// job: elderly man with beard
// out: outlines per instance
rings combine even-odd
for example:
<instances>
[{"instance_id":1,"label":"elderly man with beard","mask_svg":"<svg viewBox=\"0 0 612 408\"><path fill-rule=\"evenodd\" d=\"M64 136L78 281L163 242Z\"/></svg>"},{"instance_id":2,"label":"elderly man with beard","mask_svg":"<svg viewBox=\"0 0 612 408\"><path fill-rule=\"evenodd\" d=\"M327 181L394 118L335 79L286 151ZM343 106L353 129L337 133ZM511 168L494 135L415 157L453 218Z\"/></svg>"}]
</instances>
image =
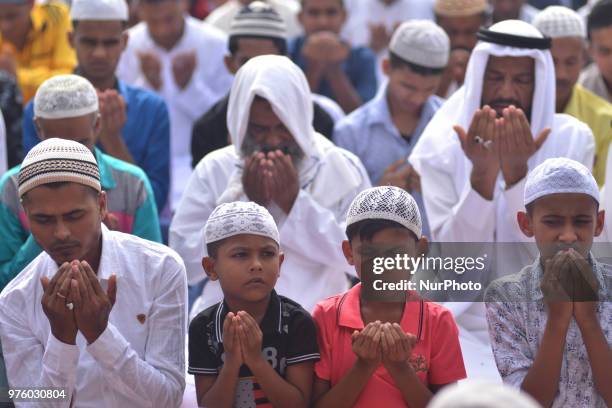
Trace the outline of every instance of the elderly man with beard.
<instances>
[{"instance_id":1,"label":"elderly man with beard","mask_svg":"<svg viewBox=\"0 0 612 408\"><path fill-rule=\"evenodd\" d=\"M301 70L286 57L266 55L253 58L238 71L230 95L227 122L233 145L212 152L199 162L187 184L186 194L180 203L170 229L170 245L186 260L189 282L196 283L204 277L201 260L206 253L202 232L207 219L214 208L221 203L237 201L253 201L267 207L279 226L282 248L286 258L277 287L278 293L292 298L308 310L312 310L317 301L345 290L349 284L343 271L348 270L339 245L345 232L341 222L353 198L362 190L370 185L368 175L357 157L333 144L315 132L312 126L313 106L307 81ZM218 283L208 281L193 313L219 301L223 297Z\"/></svg>"},{"instance_id":2,"label":"elderly man with beard","mask_svg":"<svg viewBox=\"0 0 612 408\"><path fill-rule=\"evenodd\" d=\"M464 85L435 114L408 159L421 176L422 191L433 240L438 242L513 243L533 242L522 235L515 221L517 212L524 211L523 194L526 176L529 170L550 157L569 157L592 169L594 153L594 138L588 126L569 116L555 113L555 87L553 59L549 50L551 42L527 22L507 20L479 32L480 41L474 49L469 61ZM469 377L498 377L490 350L483 304L479 302L465 302L449 305L462 329L460 339ZM515 244L508 251L500 252L492 260L495 273L516 270L516 261L523 266L531 262L533 254L528 246Z\"/></svg>"}]
</instances>

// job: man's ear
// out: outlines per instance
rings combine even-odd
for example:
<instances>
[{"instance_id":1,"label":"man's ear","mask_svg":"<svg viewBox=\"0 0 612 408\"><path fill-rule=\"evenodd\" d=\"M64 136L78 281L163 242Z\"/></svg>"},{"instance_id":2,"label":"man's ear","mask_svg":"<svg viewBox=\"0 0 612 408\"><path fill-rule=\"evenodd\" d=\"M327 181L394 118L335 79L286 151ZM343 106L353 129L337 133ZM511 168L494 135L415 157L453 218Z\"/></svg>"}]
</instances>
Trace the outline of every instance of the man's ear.
<instances>
[{"instance_id":1,"label":"man's ear","mask_svg":"<svg viewBox=\"0 0 612 408\"><path fill-rule=\"evenodd\" d=\"M216 272L216 262L214 258L212 257L207 256L202 258L202 265L205 272L211 281L214 281L218 280L218 275Z\"/></svg>"},{"instance_id":2,"label":"man's ear","mask_svg":"<svg viewBox=\"0 0 612 408\"><path fill-rule=\"evenodd\" d=\"M234 68L232 55L230 54L228 54L224 56L224 63L227 70L233 75L237 74L236 73L236 71Z\"/></svg>"},{"instance_id":3,"label":"man's ear","mask_svg":"<svg viewBox=\"0 0 612 408\"><path fill-rule=\"evenodd\" d=\"M298 21L302 27L304 26L303 22L304 14L303 10L301 8L297 16Z\"/></svg>"},{"instance_id":4,"label":"man's ear","mask_svg":"<svg viewBox=\"0 0 612 408\"><path fill-rule=\"evenodd\" d=\"M344 240L342 243L342 250L345 257L349 265L355 265L354 261L353 250L351 244L348 240Z\"/></svg>"},{"instance_id":5,"label":"man's ear","mask_svg":"<svg viewBox=\"0 0 612 408\"><path fill-rule=\"evenodd\" d=\"M74 29L67 33L68 39L68 41L72 48L75 49L75 45L74 40L75 42L74 33Z\"/></svg>"},{"instance_id":6,"label":"man's ear","mask_svg":"<svg viewBox=\"0 0 612 408\"><path fill-rule=\"evenodd\" d=\"M41 122L40 124L40 119L36 117L33 118L34 125L38 134L39 137L42 141L44 138L44 132L42 126Z\"/></svg>"},{"instance_id":7,"label":"man's ear","mask_svg":"<svg viewBox=\"0 0 612 408\"><path fill-rule=\"evenodd\" d=\"M530 238L534 236L532 221L531 217L525 212L521 211L520 210L517 214L517 220L519 227L525 236L530 237Z\"/></svg>"},{"instance_id":8,"label":"man's ear","mask_svg":"<svg viewBox=\"0 0 612 408\"><path fill-rule=\"evenodd\" d=\"M385 57L382 61L381 64L382 70L385 76L389 77L391 72L391 68L390 59L389 57Z\"/></svg>"},{"instance_id":9,"label":"man's ear","mask_svg":"<svg viewBox=\"0 0 612 408\"><path fill-rule=\"evenodd\" d=\"M285 258L285 256L283 252L280 252L279 255L279 271L278 276L280 276L280 271Z\"/></svg>"},{"instance_id":10,"label":"man's ear","mask_svg":"<svg viewBox=\"0 0 612 408\"><path fill-rule=\"evenodd\" d=\"M101 191L98 197L98 203L100 210L101 219L103 220L106 218L108 210L107 209L107 198L106 193L105 191Z\"/></svg>"},{"instance_id":11,"label":"man's ear","mask_svg":"<svg viewBox=\"0 0 612 408\"><path fill-rule=\"evenodd\" d=\"M597 214L596 222L596 226L594 234L595 237L599 237L603 230L605 221L605 210L600 210Z\"/></svg>"},{"instance_id":12,"label":"man's ear","mask_svg":"<svg viewBox=\"0 0 612 408\"><path fill-rule=\"evenodd\" d=\"M429 246L428 239L423 235L417 242L416 248L417 250L417 257L423 255L427 255Z\"/></svg>"},{"instance_id":13,"label":"man's ear","mask_svg":"<svg viewBox=\"0 0 612 408\"><path fill-rule=\"evenodd\" d=\"M122 52L125 51L126 48L129 40L129 35L128 30L124 30L121 37L121 48Z\"/></svg>"}]
</instances>

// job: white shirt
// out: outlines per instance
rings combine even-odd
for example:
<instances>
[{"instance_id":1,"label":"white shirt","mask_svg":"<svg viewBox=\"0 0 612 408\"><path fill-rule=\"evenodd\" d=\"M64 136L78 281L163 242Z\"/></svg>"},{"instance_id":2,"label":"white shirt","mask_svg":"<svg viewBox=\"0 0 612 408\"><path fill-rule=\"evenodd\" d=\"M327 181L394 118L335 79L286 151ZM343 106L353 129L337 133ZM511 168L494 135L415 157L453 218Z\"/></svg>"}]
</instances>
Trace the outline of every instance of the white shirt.
<instances>
[{"instance_id":1,"label":"white shirt","mask_svg":"<svg viewBox=\"0 0 612 408\"><path fill-rule=\"evenodd\" d=\"M171 130L171 168L172 184L170 202L173 207L177 204L191 171L191 134L193 123L219 100L225 96L231 87L232 77L224 65L223 59L227 52L227 37L221 31L186 15L184 35L170 51L165 49L155 43L149 33L145 22L140 23L130 29L128 45L121 57L117 70L117 76L129 84L153 90L141 70L138 54L142 52L151 52L158 56L162 64L162 86L158 92L168 105ZM175 82L172 72L172 60L179 54L196 51L197 64L190 81L184 89L180 89Z\"/></svg>"},{"instance_id":2,"label":"white shirt","mask_svg":"<svg viewBox=\"0 0 612 408\"><path fill-rule=\"evenodd\" d=\"M279 14L285 23L287 30L287 35L289 39L297 36L302 35L303 31L302 27L297 18L300 8L300 4L293 1L283 0L263 0L267 3ZM205 22L221 30L226 33L229 33L233 19L244 6L239 0L229 0L214 9L205 20Z\"/></svg>"},{"instance_id":3,"label":"white shirt","mask_svg":"<svg viewBox=\"0 0 612 408\"><path fill-rule=\"evenodd\" d=\"M41 306L43 290L39 279L44 276L52 279L59 267L46 252L42 253L19 274L0 294L0 334L10 387L55 387L67 389L68 399L40 402L36 406L53 407L70 407L70 395L74 400L72 406L97 408L106 407L177 407L181 403L185 385L186 285L184 264L177 254L165 246L122 233L110 231L102 225L102 250L98 275L102 288L106 289L111 274L117 274L117 295L106 330L90 345L79 331L75 345L64 344L51 334L49 322Z\"/></svg>"}]
</instances>

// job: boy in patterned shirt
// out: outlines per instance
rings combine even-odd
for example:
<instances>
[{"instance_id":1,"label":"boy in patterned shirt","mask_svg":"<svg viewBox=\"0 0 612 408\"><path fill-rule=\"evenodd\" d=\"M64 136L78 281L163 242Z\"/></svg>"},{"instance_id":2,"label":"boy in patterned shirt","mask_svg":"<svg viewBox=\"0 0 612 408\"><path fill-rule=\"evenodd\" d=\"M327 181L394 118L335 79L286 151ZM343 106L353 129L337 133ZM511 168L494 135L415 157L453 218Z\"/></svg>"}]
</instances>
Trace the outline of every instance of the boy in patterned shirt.
<instances>
[{"instance_id":1,"label":"boy in patterned shirt","mask_svg":"<svg viewBox=\"0 0 612 408\"><path fill-rule=\"evenodd\" d=\"M313 364L319 357L315 328L312 318L300 305L285 297L277 295L274 289L283 259L279 245L279 233L273 218L265 208L251 202L234 202L217 206L205 225L205 237L209 256L203 258L202 264L210 280L219 280L224 296L223 301L203 311L194 318L189 327L189 373L195 375L197 399L201 406L268 407L304 407L309 404L313 378Z\"/></svg>"},{"instance_id":2,"label":"boy in patterned shirt","mask_svg":"<svg viewBox=\"0 0 612 408\"><path fill-rule=\"evenodd\" d=\"M588 169L578 162L565 158L553 158L545 161L530 172L525 183L524 203L526 211L517 213L518 226L527 237L534 238L539 252L538 260L518 273L501 278L492 283L485 294L489 332L496 363L504 382L521 388L546 407L581 407L602 408L612 406L612 313L611 293L612 287L612 267L597 262L591 253L593 238L601 234L604 223L604 212L599 210L600 199L597 183Z\"/></svg>"}]
</instances>

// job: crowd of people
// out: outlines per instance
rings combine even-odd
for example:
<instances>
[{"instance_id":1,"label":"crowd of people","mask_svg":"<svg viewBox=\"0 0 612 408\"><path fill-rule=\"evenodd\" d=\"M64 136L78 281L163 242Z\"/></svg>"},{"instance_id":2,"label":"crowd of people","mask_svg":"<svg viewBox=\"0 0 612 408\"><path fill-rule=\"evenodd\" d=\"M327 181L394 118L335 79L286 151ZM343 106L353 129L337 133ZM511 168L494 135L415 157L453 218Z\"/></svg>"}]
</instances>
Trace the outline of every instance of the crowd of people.
<instances>
[{"instance_id":1,"label":"crowd of people","mask_svg":"<svg viewBox=\"0 0 612 408\"><path fill-rule=\"evenodd\" d=\"M612 164L608 155L612 134L612 0L0 0L0 406L91 407L397 407L612 407L612 273L612 189ZM423 258L452 250L459 256L487 248L484 287L468 299L448 291L439 296L413 289L373 293L373 282L381 278L372 266L377 256ZM414 270L405 276L391 267L384 279L440 280L441 271ZM450 271L461 282L463 272Z\"/></svg>"}]
</instances>

